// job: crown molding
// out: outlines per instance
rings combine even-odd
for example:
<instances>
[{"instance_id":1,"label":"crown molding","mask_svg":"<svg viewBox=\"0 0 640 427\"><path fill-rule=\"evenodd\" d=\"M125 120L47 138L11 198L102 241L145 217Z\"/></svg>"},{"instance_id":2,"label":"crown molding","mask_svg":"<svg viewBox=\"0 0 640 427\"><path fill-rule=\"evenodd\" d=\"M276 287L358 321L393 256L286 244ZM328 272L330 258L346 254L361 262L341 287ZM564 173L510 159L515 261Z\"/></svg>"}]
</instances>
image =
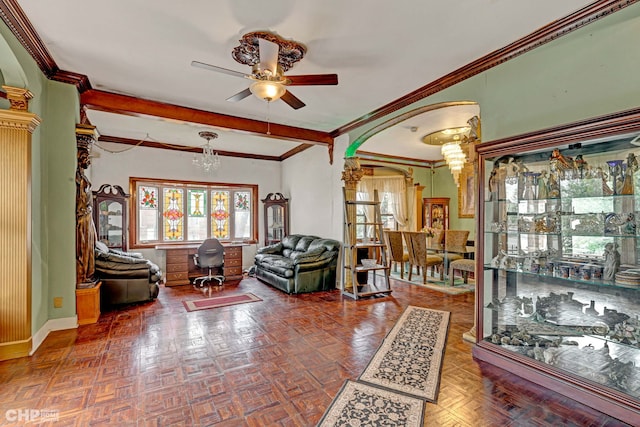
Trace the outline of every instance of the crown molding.
<instances>
[{"instance_id":1,"label":"crown molding","mask_svg":"<svg viewBox=\"0 0 640 427\"><path fill-rule=\"evenodd\" d=\"M458 83L525 53L636 3L640 0L598 0L568 16L555 21L516 41L460 68L416 90L350 122L328 133L299 128L295 133L323 134L322 141L317 141L312 137L300 139L310 142L318 142L332 145L335 138L395 112ZM0 0L0 17L36 62L44 74L50 79L76 85L80 93L92 92L90 81L87 76L71 72L60 70L16 0ZM237 123L245 123L246 119L237 118L232 116L224 116L232 119L225 125L219 125L228 128ZM207 121L213 121L222 114L208 113L214 116ZM125 115L128 110L124 105L119 111ZM287 126L271 124L272 129L277 127L288 128ZM266 134L262 129L256 133ZM240 126L239 130L248 130Z\"/></svg>"},{"instance_id":2,"label":"crown molding","mask_svg":"<svg viewBox=\"0 0 640 427\"><path fill-rule=\"evenodd\" d=\"M559 19L508 45L476 60L420 88L330 132L333 137L337 137L381 118L485 71L517 57L545 44L616 12L639 1L639 0L599 0L563 18Z\"/></svg>"}]
</instances>

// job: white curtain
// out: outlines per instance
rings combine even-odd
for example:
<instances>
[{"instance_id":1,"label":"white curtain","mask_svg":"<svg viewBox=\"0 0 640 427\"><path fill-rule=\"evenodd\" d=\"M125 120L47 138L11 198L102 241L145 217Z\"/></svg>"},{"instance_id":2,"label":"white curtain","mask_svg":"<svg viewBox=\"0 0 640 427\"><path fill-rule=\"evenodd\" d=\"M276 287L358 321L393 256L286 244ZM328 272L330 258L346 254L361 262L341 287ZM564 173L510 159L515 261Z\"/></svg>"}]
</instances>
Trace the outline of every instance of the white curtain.
<instances>
[{"instance_id":1,"label":"white curtain","mask_svg":"<svg viewBox=\"0 0 640 427\"><path fill-rule=\"evenodd\" d=\"M379 197L382 197L382 193L388 193L389 197L390 209L395 221L398 223L399 227L404 227L408 223L407 206L407 196L406 181L404 175L397 176L385 176L373 177L367 176L362 178L358 185L357 191L366 194L367 200L373 200L374 189L378 191Z\"/></svg>"}]
</instances>

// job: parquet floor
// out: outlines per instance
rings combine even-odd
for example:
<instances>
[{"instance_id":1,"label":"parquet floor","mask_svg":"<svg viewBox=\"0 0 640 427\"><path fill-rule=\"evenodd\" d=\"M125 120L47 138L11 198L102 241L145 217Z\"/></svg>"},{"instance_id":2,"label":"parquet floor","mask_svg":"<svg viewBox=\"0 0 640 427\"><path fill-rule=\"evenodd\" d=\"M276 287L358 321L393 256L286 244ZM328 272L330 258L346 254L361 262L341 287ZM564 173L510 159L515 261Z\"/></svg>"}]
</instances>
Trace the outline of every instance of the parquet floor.
<instances>
[{"instance_id":1,"label":"parquet floor","mask_svg":"<svg viewBox=\"0 0 640 427\"><path fill-rule=\"evenodd\" d=\"M425 426L615 426L624 424L569 399L520 379L503 370L473 361L470 344L461 339L473 324L473 293L453 296L395 281L391 296L358 300L342 297L338 291L289 296L253 279L245 279L238 283L225 285L219 294L252 292L264 301L187 313L181 300L201 298L203 294L189 286L162 288L158 301L113 310L102 314L98 323L73 330L53 332L32 357L0 362L0 425L24 425L6 421L6 411L18 409L57 410L60 418L52 426L315 426L346 379L356 379L407 304L451 311L452 315L437 405L427 403Z\"/></svg>"}]
</instances>

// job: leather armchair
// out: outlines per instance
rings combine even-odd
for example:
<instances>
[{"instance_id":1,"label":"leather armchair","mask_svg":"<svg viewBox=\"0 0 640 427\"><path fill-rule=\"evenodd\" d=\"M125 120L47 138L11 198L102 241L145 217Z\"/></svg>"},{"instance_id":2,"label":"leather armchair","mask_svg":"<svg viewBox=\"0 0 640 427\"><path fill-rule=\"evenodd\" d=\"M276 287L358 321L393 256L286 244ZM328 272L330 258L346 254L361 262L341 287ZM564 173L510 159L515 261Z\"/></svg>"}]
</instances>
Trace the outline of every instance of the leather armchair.
<instances>
[{"instance_id":1,"label":"leather armchair","mask_svg":"<svg viewBox=\"0 0 640 427\"><path fill-rule=\"evenodd\" d=\"M310 292L334 289L336 285L336 267L341 243L339 241L312 236L294 234L287 236L279 243L259 248L255 257L255 274L258 279L290 294Z\"/></svg>"},{"instance_id":2,"label":"leather armchair","mask_svg":"<svg viewBox=\"0 0 640 427\"><path fill-rule=\"evenodd\" d=\"M101 293L101 302L106 305L110 305L149 301L155 299L159 292L159 283L163 278L162 272L157 265L143 257L141 253L120 251L109 248L101 242L97 242L95 262L97 275L102 282Z\"/></svg>"}]
</instances>

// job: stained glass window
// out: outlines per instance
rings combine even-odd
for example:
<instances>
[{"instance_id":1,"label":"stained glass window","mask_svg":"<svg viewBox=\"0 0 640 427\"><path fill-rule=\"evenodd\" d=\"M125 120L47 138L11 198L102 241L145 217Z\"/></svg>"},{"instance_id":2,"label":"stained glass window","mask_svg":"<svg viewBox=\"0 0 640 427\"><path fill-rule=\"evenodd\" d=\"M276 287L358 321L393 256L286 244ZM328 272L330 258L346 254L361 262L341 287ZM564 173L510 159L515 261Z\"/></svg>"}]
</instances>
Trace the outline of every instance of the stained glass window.
<instances>
[{"instance_id":1,"label":"stained glass window","mask_svg":"<svg viewBox=\"0 0 640 427\"><path fill-rule=\"evenodd\" d=\"M183 219L184 215L183 208L183 190L175 188L163 188L163 203L164 209L162 213L163 218L164 238L165 241L180 241L184 239L183 232Z\"/></svg>"},{"instance_id":2,"label":"stained glass window","mask_svg":"<svg viewBox=\"0 0 640 427\"><path fill-rule=\"evenodd\" d=\"M201 242L210 237L218 238L224 242L233 241L257 241L257 231L254 226L256 215L258 185L221 184L211 185L205 182L173 181L169 183L153 179L130 178L130 183L137 197L135 204L137 221L132 224L136 238L134 246L151 246L159 243L186 242Z\"/></svg>"},{"instance_id":3,"label":"stained glass window","mask_svg":"<svg viewBox=\"0 0 640 427\"><path fill-rule=\"evenodd\" d=\"M212 236L219 239L230 239L229 226L229 220L230 216L229 209L229 205L230 191L212 191L211 195L212 207L211 212Z\"/></svg>"},{"instance_id":4,"label":"stained glass window","mask_svg":"<svg viewBox=\"0 0 640 427\"><path fill-rule=\"evenodd\" d=\"M138 198L139 202L138 211L138 222L137 226L138 232L138 239L141 241L153 241L158 239L158 202L157 198L158 194L158 187L142 186L138 187Z\"/></svg>"},{"instance_id":5,"label":"stained glass window","mask_svg":"<svg viewBox=\"0 0 640 427\"><path fill-rule=\"evenodd\" d=\"M207 192L202 189L189 189L187 192L188 197L187 216L187 240L203 240L207 238L207 199L206 201Z\"/></svg>"},{"instance_id":6,"label":"stained glass window","mask_svg":"<svg viewBox=\"0 0 640 427\"><path fill-rule=\"evenodd\" d=\"M251 230L251 216L250 212L251 202L251 196L250 192L244 191L238 191L234 193L234 212L235 216L234 239L245 239L249 238Z\"/></svg>"}]
</instances>

